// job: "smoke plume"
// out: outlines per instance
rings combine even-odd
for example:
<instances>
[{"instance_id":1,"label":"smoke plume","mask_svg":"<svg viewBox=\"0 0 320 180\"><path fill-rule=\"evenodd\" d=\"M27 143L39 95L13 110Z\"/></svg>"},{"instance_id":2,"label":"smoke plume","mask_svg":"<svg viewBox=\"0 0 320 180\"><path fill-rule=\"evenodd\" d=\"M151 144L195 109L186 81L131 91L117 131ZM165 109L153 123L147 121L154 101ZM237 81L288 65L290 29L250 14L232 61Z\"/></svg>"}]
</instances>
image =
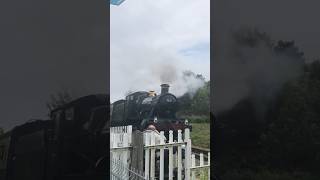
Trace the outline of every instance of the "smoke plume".
<instances>
[{"instance_id":1,"label":"smoke plume","mask_svg":"<svg viewBox=\"0 0 320 180\"><path fill-rule=\"evenodd\" d=\"M178 55L167 50L155 50L152 48L145 47L142 51L139 47L131 47L126 50L126 53L119 52L114 49L112 54L110 71L111 79L111 102L124 98L127 92L144 91L148 91L153 90L160 94L160 85L164 83L171 85L169 91L178 97L188 92L191 95L200 87L204 84L204 79L197 78L197 74L203 73L192 69L192 64L182 56ZM127 57L131 54L135 56L135 60L119 61L115 61L118 59L128 59ZM186 73L190 69L195 73Z\"/></svg>"},{"instance_id":2,"label":"smoke plume","mask_svg":"<svg viewBox=\"0 0 320 180\"><path fill-rule=\"evenodd\" d=\"M299 54L293 43L280 42L276 44L265 34L248 28L244 28L239 30L215 34L216 38L214 42L215 52L214 51L213 88L213 95L214 111L218 113L232 108L238 102L246 98L253 100L257 113L262 115L266 110L266 105L273 101L278 92L285 83L297 77L302 74L303 60L301 54Z\"/></svg>"}]
</instances>

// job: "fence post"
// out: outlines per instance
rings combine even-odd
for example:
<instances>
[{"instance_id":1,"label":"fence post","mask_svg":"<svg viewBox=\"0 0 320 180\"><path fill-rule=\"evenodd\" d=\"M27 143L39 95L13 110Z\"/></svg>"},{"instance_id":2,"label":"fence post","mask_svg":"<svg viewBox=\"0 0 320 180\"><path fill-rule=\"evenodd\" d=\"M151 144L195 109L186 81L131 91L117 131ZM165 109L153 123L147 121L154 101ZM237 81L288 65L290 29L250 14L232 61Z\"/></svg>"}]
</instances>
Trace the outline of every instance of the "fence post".
<instances>
[{"instance_id":1,"label":"fence post","mask_svg":"<svg viewBox=\"0 0 320 180\"><path fill-rule=\"evenodd\" d=\"M132 126L130 126L132 125L128 126L127 133L128 133L128 137L129 141L128 142L130 146L132 142Z\"/></svg>"},{"instance_id":2,"label":"fence post","mask_svg":"<svg viewBox=\"0 0 320 180\"><path fill-rule=\"evenodd\" d=\"M150 162L151 166L150 167L150 179L153 180L155 179L155 149L153 146L151 149ZM155 145L155 135L152 131L152 133L150 133L151 137L151 145Z\"/></svg>"},{"instance_id":3,"label":"fence post","mask_svg":"<svg viewBox=\"0 0 320 180\"><path fill-rule=\"evenodd\" d=\"M127 149L123 151L123 158L122 156L123 160L121 161L123 161L123 165L126 166L123 168L129 168L128 163L128 151ZM123 137L123 147L128 147L128 134L124 133L122 137ZM124 178L129 178L129 171L127 171L124 176Z\"/></svg>"},{"instance_id":4,"label":"fence post","mask_svg":"<svg viewBox=\"0 0 320 180\"><path fill-rule=\"evenodd\" d=\"M200 165L201 167L204 166L204 158L203 153L200 153ZM201 171L201 173L200 177L203 178L204 174L202 173L206 171Z\"/></svg>"},{"instance_id":5,"label":"fence post","mask_svg":"<svg viewBox=\"0 0 320 180\"><path fill-rule=\"evenodd\" d=\"M112 136L111 136L113 141L112 142L112 147L115 148L117 143L116 136L116 134L112 134Z\"/></svg>"},{"instance_id":6,"label":"fence post","mask_svg":"<svg viewBox=\"0 0 320 180\"><path fill-rule=\"evenodd\" d=\"M195 158L195 154L192 154L192 160L191 167L196 167ZM191 173L192 175L192 180L195 180L195 172L193 169Z\"/></svg>"},{"instance_id":7,"label":"fence post","mask_svg":"<svg viewBox=\"0 0 320 180\"><path fill-rule=\"evenodd\" d=\"M210 152L208 152L208 163L209 167L208 172L208 179L210 179Z\"/></svg>"},{"instance_id":8,"label":"fence post","mask_svg":"<svg viewBox=\"0 0 320 180\"><path fill-rule=\"evenodd\" d=\"M184 136L185 134L185 138L184 140L186 144L185 153L185 180L190 180L190 173L191 157L191 144L190 135L190 131L187 127L185 130Z\"/></svg>"},{"instance_id":9,"label":"fence post","mask_svg":"<svg viewBox=\"0 0 320 180\"><path fill-rule=\"evenodd\" d=\"M141 172L144 172L144 134L140 131L138 130L133 132L131 138L132 138L131 143L132 150L130 153L130 163L132 168L134 168L139 171L138 174L142 175ZM143 176L144 178L144 175Z\"/></svg>"},{"instance_id":10,"label":"fence post","mask_svg":"<svg viewBox=\"0 0 320 180\"><path fill-rule=\"evenodd\" d=\"M164 147L161 147L160 150L160 180L164 180ZM165 144L164 133L163 131L160 132L161 136L161 140L160 144L162 145Z\"/></svg>"},{"instance_id":11,"label":"fence post","mask_svg":"<svg viewBox=\"0 0 320 180\"><path fill-rule=\"evenodd\" d=\"M182 148L180 144L178 147L178 180L182 180ZM180 130L178 130L178 143L184 142L182 140L182 131Z\"/></svg>"},{"instance_id":12,"label":"fence post","mask_svg":"<svg viewBox=\"0 0 320 180\"><path fill-rule=\"evenodd\" d=\"M170 146L169 149L169 180L173 180L173 146ZM169 132L169 142L170 144L173 143L173 132L171 129Z\"/></svg>"},{"instance_id":13,"label":"fence post","mask_svg":"<svg viewBox=\"0 0 320 180\"><path fill-rule=\"evenodd\" d=\"M149 148L146 148L145 151L145 179L149 180L147 179L149 179L149 150L150 152ZM150 139L150 135L149 133L145 133L145 144L147 147L150 143L149 137Z\"/></svg>"}]
</instances>

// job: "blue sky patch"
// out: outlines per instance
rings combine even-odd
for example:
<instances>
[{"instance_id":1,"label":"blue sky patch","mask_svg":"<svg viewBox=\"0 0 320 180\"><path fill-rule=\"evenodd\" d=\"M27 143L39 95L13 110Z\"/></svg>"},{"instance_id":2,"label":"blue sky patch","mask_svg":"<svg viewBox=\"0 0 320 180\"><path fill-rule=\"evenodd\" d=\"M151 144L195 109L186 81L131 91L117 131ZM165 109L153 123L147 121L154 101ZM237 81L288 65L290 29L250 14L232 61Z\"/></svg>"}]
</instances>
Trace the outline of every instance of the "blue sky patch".
<instances>
[{"instance_id":1,"label":"blue sky patch","mask_svg":"<svg viewBox=\"0 0 320 180\"><path fill-rule=\"evenodd\" d=\"M209 55L210 51L210 44L209 42L205 42L203 43L199 43L193 46L183 49L182 49L179 51L182 55L187 56L196 56L196 57L200 56L204 56Z\"/></svg>"},{"instance_id":2,"label":"blue sky patch","mask_svg":"<svg viewBox=\"0 0 320 180\"><path fill-rule=\"evenodd\" d=\"M115 5L119 5L126 0L110 0L110 4Z\"/></svg>"}]
</instances>

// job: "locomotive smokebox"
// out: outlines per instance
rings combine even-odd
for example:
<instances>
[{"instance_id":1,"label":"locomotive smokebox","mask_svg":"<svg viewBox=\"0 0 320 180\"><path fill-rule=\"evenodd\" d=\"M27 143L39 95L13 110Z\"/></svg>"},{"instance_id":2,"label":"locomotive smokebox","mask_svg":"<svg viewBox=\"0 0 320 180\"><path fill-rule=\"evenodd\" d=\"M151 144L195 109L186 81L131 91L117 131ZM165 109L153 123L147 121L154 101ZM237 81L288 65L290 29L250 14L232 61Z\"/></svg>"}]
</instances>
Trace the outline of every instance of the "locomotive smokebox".
<instances>
[{"instance_id":1,"label":"locomotive smokebox","mask_svg":"<svg viewBox=\"0 0 320 180\"><path fill-rule=\"evenodd\" d=\"M161 95L165 94L169 92L169 86L170 88L169 84L161 84Z\"/></svg>"}]
</instances>

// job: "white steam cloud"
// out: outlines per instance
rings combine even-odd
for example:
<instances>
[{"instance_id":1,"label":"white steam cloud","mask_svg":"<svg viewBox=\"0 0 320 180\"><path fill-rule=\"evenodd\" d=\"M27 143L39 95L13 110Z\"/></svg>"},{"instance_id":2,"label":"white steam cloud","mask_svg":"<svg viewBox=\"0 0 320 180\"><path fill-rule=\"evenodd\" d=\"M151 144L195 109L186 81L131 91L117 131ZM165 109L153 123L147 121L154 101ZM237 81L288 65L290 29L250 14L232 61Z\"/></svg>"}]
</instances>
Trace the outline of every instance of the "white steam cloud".
<instances>
[{"instance_id":1,"label":"white steam cloud","mask_svg":"<svg viewBox=\"0 0 320 180\"><path fill-rule=\"evenodd\" d=\"M210 0L163 0L159 1L145 0L137 0L131 1L127 0L120 6L112 6L110 22L111 26L110 33L110 77L110 98L111 102L124 98L125 94L130 91L146 91L153 90L160 94L160 84L165 83L170 85L169 91L178 96L188 92L192 92L203 84L192 77L184 77L183 72L188 69L197 74L202 74L208 81L210 74L210 59L209 55L210 29Z\"/></svg>"}]
</instances>

